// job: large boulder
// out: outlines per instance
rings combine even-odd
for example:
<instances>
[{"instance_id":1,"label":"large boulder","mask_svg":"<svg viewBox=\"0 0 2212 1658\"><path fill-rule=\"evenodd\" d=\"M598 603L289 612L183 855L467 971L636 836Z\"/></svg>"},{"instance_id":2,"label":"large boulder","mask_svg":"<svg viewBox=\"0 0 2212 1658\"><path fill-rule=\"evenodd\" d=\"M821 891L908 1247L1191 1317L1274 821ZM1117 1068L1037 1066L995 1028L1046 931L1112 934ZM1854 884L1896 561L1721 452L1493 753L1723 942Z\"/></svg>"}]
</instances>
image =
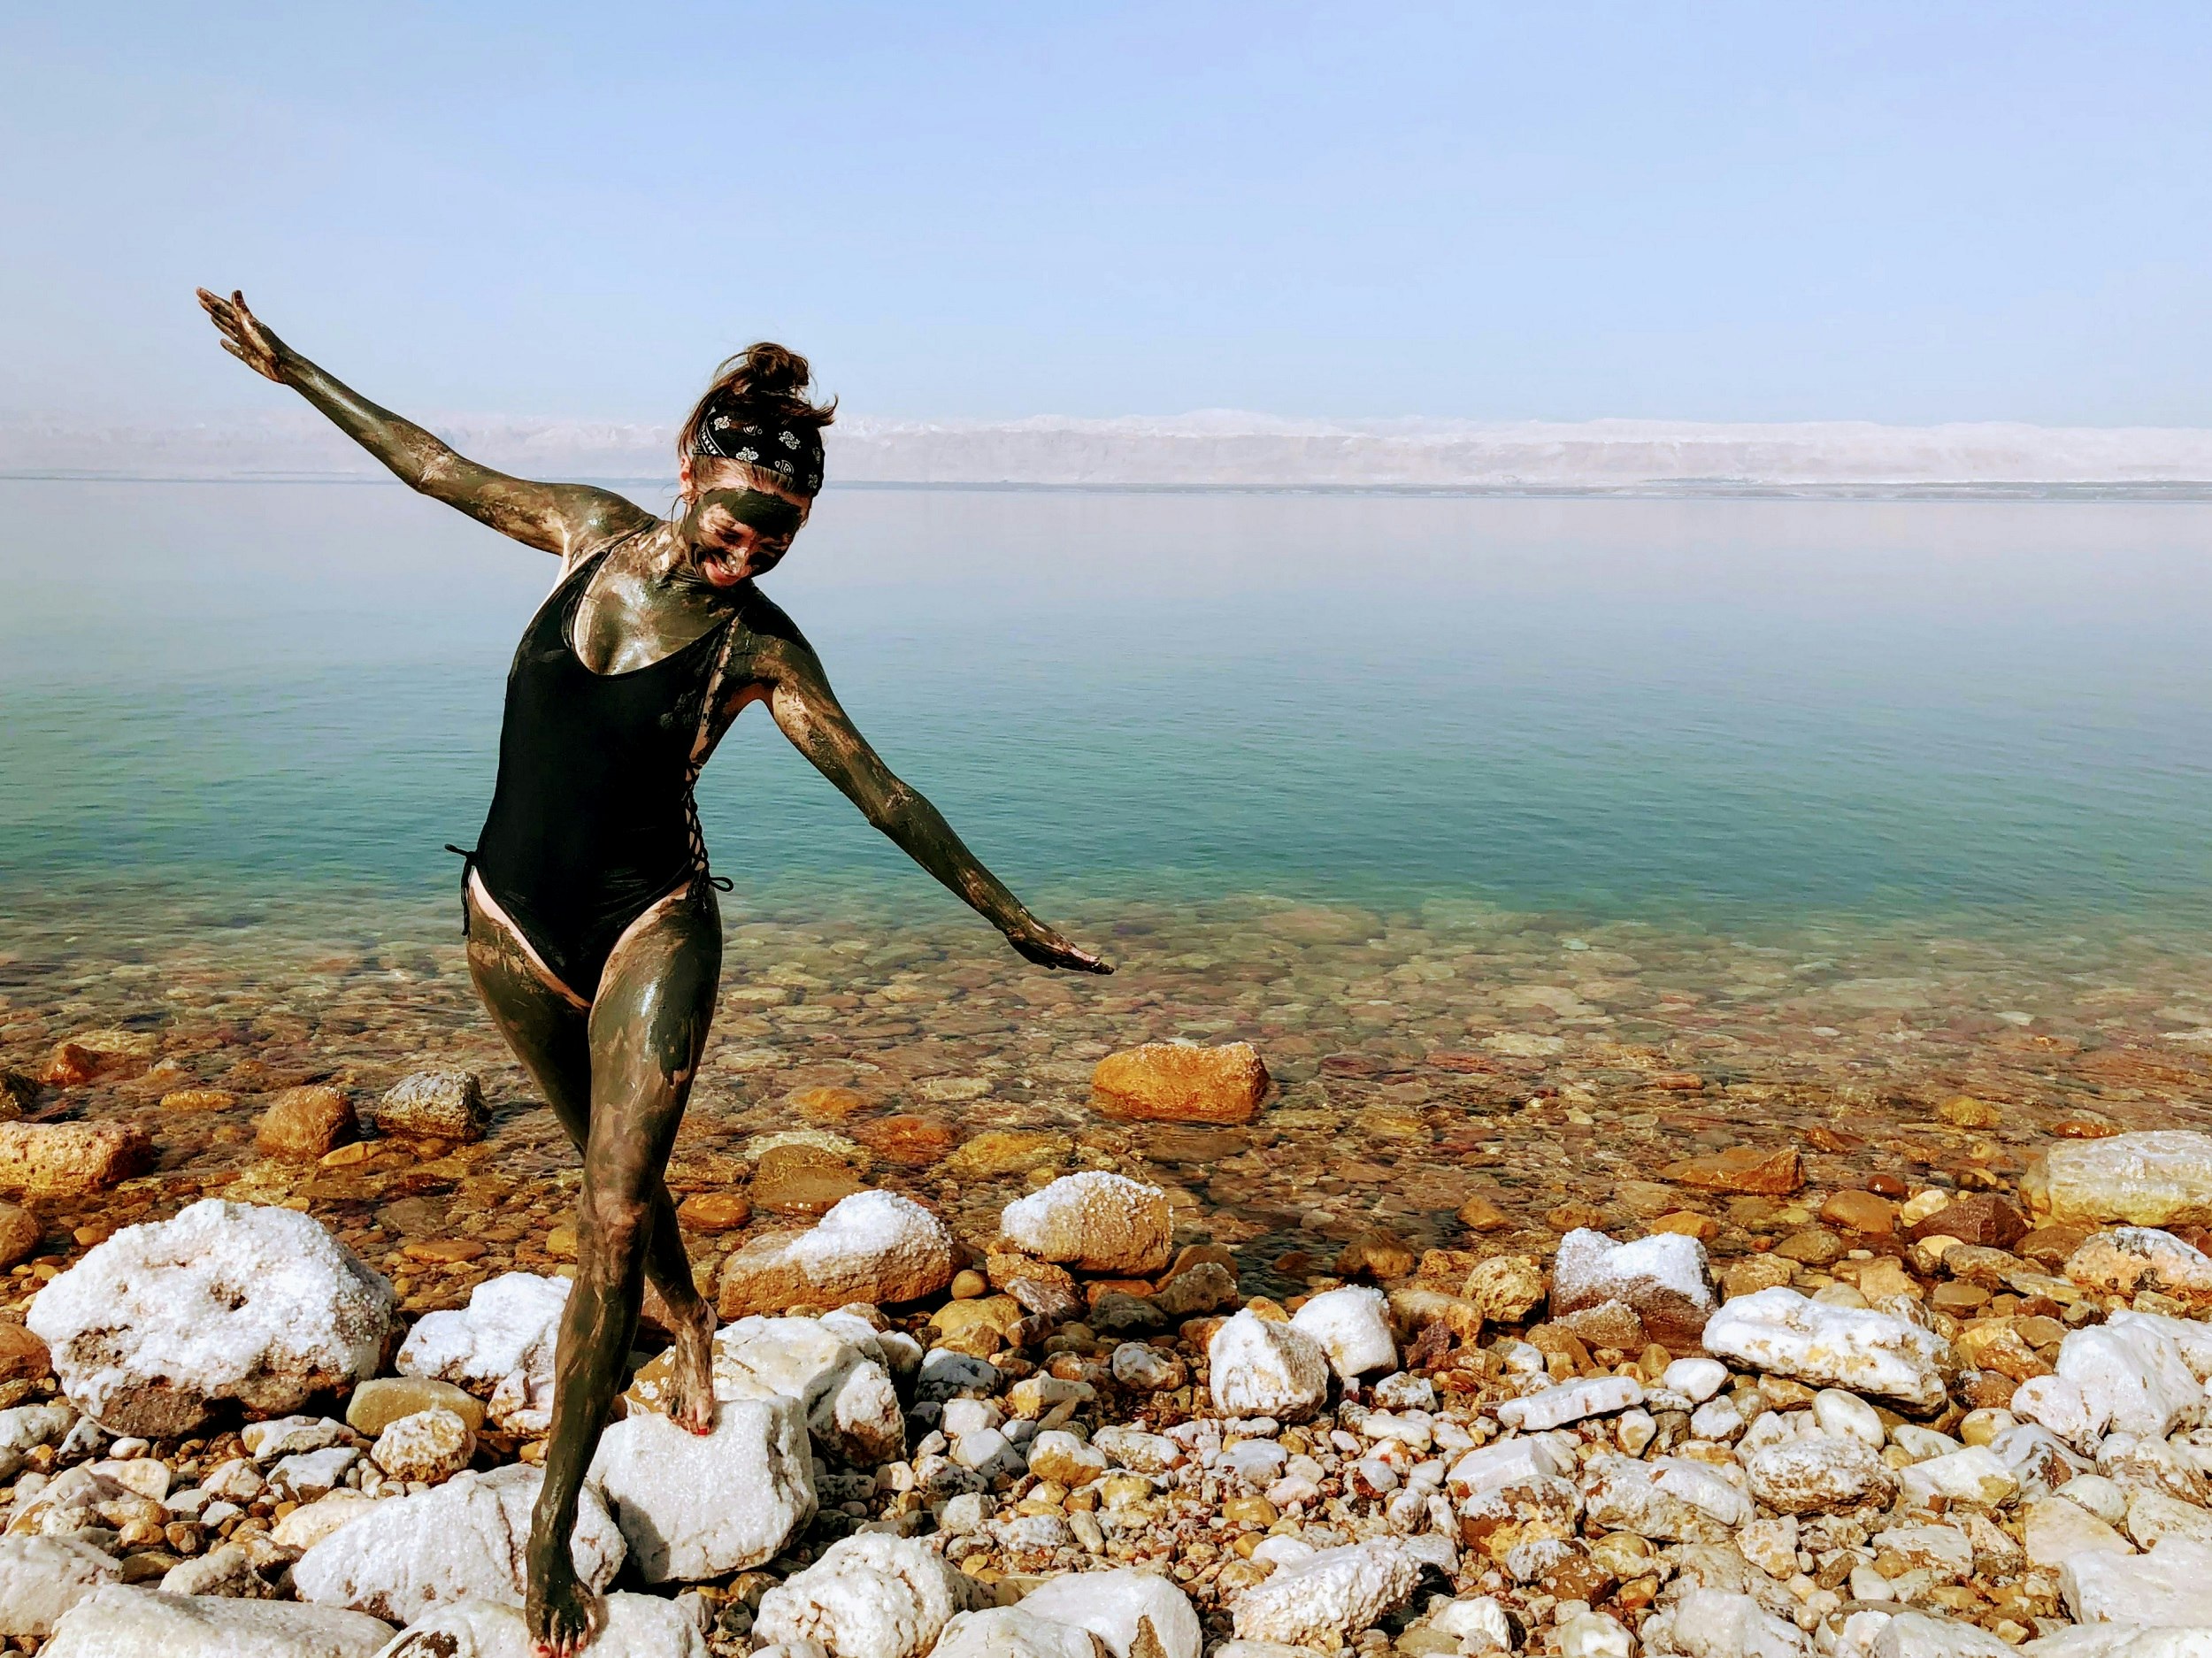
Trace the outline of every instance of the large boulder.
<instances>
[{"instance_id":1,"label":"large boulder","mask_svg":"<svg viewBox=\"0 0 2212 1658\"><path fill-rule=\"evenodd\" d=\"M47 1343L65 1395L112 1432L165 1439L191 1433L227 1400L255 1416L285 1416L319 1393L344 1388L373 1373L381 1355L395 1300L389 1284L310 1216L288 1209L208 1199L191 1205L170 1220L126 1227L40 1292L26 1322Z\"/></svg>"},{"instance_id":2,"label":"large boulder","mask_svg":"<svg viewBox=\"0 0 2212 1658\"><path fill-rule=\"evenodd\" d=\"M769 1235L752 1240L725 1261L718 1295L722 1316L732 1318L755 1313L780 1313L794 1306L837 1307L857 1301L878 1305L914 1301L945 1288L956 1270L953 1238L941 1221L921 1205L891 1192L859 1192L837 1202L815 1226L803 1232Z\"/></svg>"},{"instance_id":3,"label":"large boulder","mask_svg":"<svg viewBox=\"0 0 2212 1658\"><path fill-rule=\"evenodd\" d=\"M878 1533L861 1533L833 1543L818 1562L766 1592L759 1605L753 1632L762 1644L817 1641L839 1658L918 1658L931 1650L952 1616L973 1605L972 1582L919 1541Z\"/></svg>"},{"instance_id":4,"label":"large boulder","mask_svg":"<svg viewBox=\"0 0 2212 1658\"><path fill-rule=\"evenodd\" d=\"M1885 1313L1816 1302L1793 1289L1775 1286L1732 1300L1710 1316L1701 1335L1705 1350L1715 1356L1813 1385L1887 1398L1923 1410L1941 1405L1947 1396L1942 1365L1948 1356L1947 1343L1931 1330Z\"/></svg>"},{"instance_id":5,"label":"large boulder","mask_svg":"<svg viewBox=\"0 0 2212 1658\"><path fill-rule=\"evenodd\" d=\"M2165 1130L2124 1133L2101 1139L2066 1142L2052 1147L2039 1170L2032 1170L2022 1188L2038 1218L2054 1224L2100 1224L2116 1221L2146 1228L2212 1221L2212 1136L2199 1131Z\"/></svg>"},{"instance_id":6,"label":"large boulder","mask_svg":"<svg viewBox=\"0 0 2212 1658\"><path fill-rule=\"evenodd\" d=\"M472 1600L436 1609L403 1630L376 1654L376 1658L535 1658L536 1651L522 1611L503 1603ZM603 1598L605 1622L588 1647L589 1658L707 1658L708 1647L694 1621L671 1600L641 1593L615 1593Z\"/></svg>"},{"instance_id":7,"label":"large boulder","mask_svg":"<svg viewBox=\"0 0 2212 1658\"><path fill-rule=\"evenodd\" d=\"M1326 1399L1331 1372L1327 1351L1312 1336L1286 1324L1265 1321L1246 1309L1224 1321L1210 1338L1208 1349L1210 1391L1217 1409L1227 1415L1270 1416L1293 1422L1311 1415Z\"/></svg>"},{"instance_id":8,"label":"large boulder","mask_svg":"<svg viewBox=\"0 0 2212 1658\"><path fill-rule=\"evenodd\" d=\"M1554 1261L1549 1309L1555 1320L1617 1302L1635 1312L1651 1339L1678 1351L1697 1342L1716 1305L1703 1247L1696 1238L1682 1233L1659 1232L1626 1243L1617 1243L1603 1232L1579 1228L1563 1236Z\"/></svg>"},{"instance_id":9,"label":"large boulder","mask_svg":"<svg viewBox=\"0 0 2212 1658\"><path fill-rule=\"evenodd\" d=\"M1324 1549L1282 1564L1271 1577L1244 1591L1233 1606L1234 1631L1240 1639L1272 1641L1333 1652L1410 1600L1420 1580L1420 1562L1403 1543L1394 1538Z\"/></svg>"},{"instance_id":10,"label":"large boulder","mask_svg":"<svg viewBox=\"0 0 2212 1658\"><path fill-rule=\"evenodd\" d=\"M2212 1547L2170 1537L2142 1555L2084 1551L2060 1564L2060 1588L2066 1608L2077 1623L2212 1628Z\"/></svg>"},{"instance_id":11,"label":"large boulder","mask_svg":"<svg viewBox=\"0 0 2212 1658\"><path fill-rule=\"evenodd\" d=\"M544 1432L549 1422L559 1324L570 1290L569 1279L511 1271L476 1286L465 1309L429 1312L415 1324L394 1364L402 1376L444 1381L490 1402L489 1415L495 1424L524 1432Z\"/></svg>"},{"instance_id":12,"label":"large boulder","mask_svg":"<svg viewBox=\"0 0 2212 1658\"><path fill-rule=\"evenodd\" d=\"M1105 1115L1129 1120L1232 1124L1248 1123L1259 1109L1269 1086L1269 1076L1256 1050L1249 1043L1239 1042L1208 1048L1173 1043L1151 1043L1110 1055L1094 1066L1092 1079L1094 1102Z\"/></svg>"},{"instance_id":13,"label":"large boulder","mask_svg":"<svg viewBox=\"0 0 2212 1658\"><path fill-rule=\"evenodd\" d=\"M44 1658L373 1658L394 1631L377 1618L349 1611L257 1599L172 1593L115 1585L99 1590L64 1616L52 1639L42 1649Z\"/></svg>"},{"instance_id":14,"label":"large boulder","mask_svg":"<svg viewBox=\"0 0 2212 1658\"><path fill-rule=\"evenodd\" d=\"M2055 1367L2056 1378L2078 1389L2091 1416L2115 1432L2160 1439L2177 1427L2193 1427L2204 1414L2206 1397L2177 1344L2155 1328L2139 1323L2074 1330L2063 1339Z\"/></svg>"},{"instance_id":15,"label":"large boulder","mask_svg":"<svg viewBox=\"0 0 2212 1658\"><path fill-rule=\"evenodd\" d=\"M1058 1178L1037 1192L1005 1206L1001 1227L1008 1240L1026 1255L1090 1272L1133 1276L1154 1274L1168 1264L1171 1251L1171 1219L1164 1190L1110 1172L1088 1171Z\"/></svg>"},{"instance_id":16,"label":"large boulder","mask_svg":"<svg viewBox=\"0 0 2212 1658\"><path fill-rule=\"evenodd\" d=\"M712 1432L696 1436L657 1412L639 1411L604 1431L592 1465L592 1476L614 1514L638 1572L647 1582L695 1581L755 1566L773 1558L817 1511L808 1434L800 1401L786 1396L719 1403Z\"/></svg>"},{"instance_id":17,"label":"large boulder","mask_svg":"<svg viewBox=\"0 0 2212 1658\"><path fill-rule=\"evenodd\" d=\"M873 1467L904 1455L904 1416L879 1340L860 1321L750 1316L720 1327L713 1341L714 1395L720 1402L788 1397L800 1401L814 1443L855 1464ZM628 1393L633 1401L665 1413L672 1397L673 1349L641 1368Z\"/></svg>"},{"instance_id":18,"label":"large boulder","mask_svg":"<svg viewBox=\"0 0 2212 1658\"><path fill-rule=\"evenodd\" d=\"M294 1566L293 1582L300 1600L319 1605L342 1607L403 1624L438 1607L473 1598L518 1607L525 1603L526 1549L533 1508L543 1479L541 1469L517 1463L489 1473L465 1472L424 1493L383 1501L310 1548ZM588 1480L581 1488L571 1554L580 1578L593 1591L603 1590L623 1562L626 1542L596 1489Z\"/></svg>"},{"instance_id":19,"label":"large boulder","mask_svg":"<svg viewBox=\"0 0 2212 1658\"><path fill-rule=\"evenodd\" d=\"M62 1616L100 1587L118 1580L120 1568L106 1554L86 1543L67 1538L10 1536L0 1539L0 1635L46 1638Z\"/></svg>"},{"instance_id":20,"label":"large boulder","mask_svg":"<svg viewBox=\"0 0 2212 1658\"><path fill-rule=\"evenodd\" d=\"M1141 1628L1148 1625L1164 1658L1201 1658L1203 1637L1199 1620L1186 1593L1165 1576L1126 1567L1114 1570L1070 1573L1048 1578L1022 1600L1022 1608L1038 1616L1083 1628L1102 1639L1114 1658L1135 1658Z\"/></svg>"}]
</instances>

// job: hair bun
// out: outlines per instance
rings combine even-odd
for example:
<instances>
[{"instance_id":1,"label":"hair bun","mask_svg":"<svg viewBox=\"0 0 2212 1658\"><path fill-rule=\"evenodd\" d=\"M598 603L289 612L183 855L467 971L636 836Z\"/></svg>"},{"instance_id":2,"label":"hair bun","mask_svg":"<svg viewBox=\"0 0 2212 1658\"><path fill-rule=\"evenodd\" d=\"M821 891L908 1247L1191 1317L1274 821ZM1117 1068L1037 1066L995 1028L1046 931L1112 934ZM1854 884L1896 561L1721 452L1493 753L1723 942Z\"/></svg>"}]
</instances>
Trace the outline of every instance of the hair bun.
<instances>
[{"instance_id":1,"label":"hair bun","mask_svg":"<svg viewBox=\"0 0 2212 1658\"><path fill-rule=\"evenodd\" d=\"M805 357L780 345L763 341L751 345L741 354L740 367L746 391L764 399L803 401L803 395L811 380L810 365Z\"/></svg>"}]
</instances>

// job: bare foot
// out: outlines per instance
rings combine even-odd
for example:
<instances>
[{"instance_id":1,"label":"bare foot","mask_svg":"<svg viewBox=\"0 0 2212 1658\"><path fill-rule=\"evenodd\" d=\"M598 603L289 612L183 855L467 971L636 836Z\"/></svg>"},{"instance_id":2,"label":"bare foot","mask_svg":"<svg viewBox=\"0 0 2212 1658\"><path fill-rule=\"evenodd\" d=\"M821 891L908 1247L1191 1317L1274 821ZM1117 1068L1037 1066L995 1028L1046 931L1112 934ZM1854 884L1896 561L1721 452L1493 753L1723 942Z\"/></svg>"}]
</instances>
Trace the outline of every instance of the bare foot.
<instances>
[{"instance_id":1,"label":"bare foot","mask_svg":"<svg viewBox=\"0 0 2212 1658\"><path fill-rule=\"evenodd\" d=\"M595 1639L603 1623L603 1604L578 1580L567 1548L542 1549L534 1537L528 1556L528 1591L526 1616L532 1640L533 1658L577 1658Z\"/></svg>"},{"instance_id":2,"label":"bare foot","mask_svg":"<svg viewBox=\"0 0 2212 1658\"><path fill-rule=\"evenodd\" d=\"M672 1421L696 1435L705 1436L712 1432L715 1415L712 1374L714 1315L703 1304L696 1319L687 1323L677 1332L667 1412Z\"/></svg>"}]
</instances>

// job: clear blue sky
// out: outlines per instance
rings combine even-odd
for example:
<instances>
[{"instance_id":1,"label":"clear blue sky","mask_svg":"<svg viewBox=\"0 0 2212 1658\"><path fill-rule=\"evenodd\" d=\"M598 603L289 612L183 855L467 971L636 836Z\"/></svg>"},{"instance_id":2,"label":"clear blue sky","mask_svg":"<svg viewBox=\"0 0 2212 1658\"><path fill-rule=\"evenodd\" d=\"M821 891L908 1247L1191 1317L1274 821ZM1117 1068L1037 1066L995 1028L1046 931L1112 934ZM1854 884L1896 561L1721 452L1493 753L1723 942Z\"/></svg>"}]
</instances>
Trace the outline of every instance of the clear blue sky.
<instances>
[{"instance_id":1,"label":"clear blue sky","mask_svg":"<svg viewBox=\"0 0 2212 1658\"><path fill-rule=\"evenodd\" d=\"M1413 5L510 4L72 5L30 0L0 14L0 413L142 411L156 419L268 406L276 394L220 356L189 300L191 285L242 286L274 327L368 392L405 409L674 418L717 357L762 334L807 350L855 412L995 416L1240 407L1287 413L2212 424L2212 8L2199 4Z\"/></svg>"}]
</instances>

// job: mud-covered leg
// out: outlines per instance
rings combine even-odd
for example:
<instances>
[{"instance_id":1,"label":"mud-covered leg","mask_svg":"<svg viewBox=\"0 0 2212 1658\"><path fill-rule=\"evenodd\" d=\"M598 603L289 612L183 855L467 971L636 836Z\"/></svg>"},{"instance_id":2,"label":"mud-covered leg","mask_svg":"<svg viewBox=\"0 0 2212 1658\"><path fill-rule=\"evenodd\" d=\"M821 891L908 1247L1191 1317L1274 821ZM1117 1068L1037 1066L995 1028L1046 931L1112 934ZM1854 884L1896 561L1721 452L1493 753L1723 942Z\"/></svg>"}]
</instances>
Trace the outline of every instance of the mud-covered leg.
<instances>
[{"instance_id":1,"label":"mud-covered leg","mask_svg":"<svg viewBox=\"0 0 2212 1658\"><path fill-rule=\"evenodd\" d=\"M580 1651L596 1630L600 1608L575 1577L569 1550L579 1492L622 1374L637 1321L647 1257L654 1241L656 1196L665 1197L661 1180L711 1019L720 963L721 928L711 891L702 889L657 910L628 933L607 963L590 1014L591 1104L580 1217L580 1259L559 1339L552 1432L530 1545L527 1616L534 1638L547 1650L562 1655Z\"/></svg>"},{"instance_id":2,"label":"mud-covered leg","mask_svg":"<svg viewBox=\"0 0 2212 1658\"><path fill-rule=\"evenodd\" d=\"M528 951L512 925L471 897L467 959L479 995L508 1045L521 1062L581 1155L588 1151L592 1067L588 1011L553 982ZM678 1358L671 1416L692 1431L704 1433L711 1425L710 1344L714 1328L713 1311L696 1290L670 1194L656 1175L646 1273L673 1319Z\"/></svg>"}]
</instances>

